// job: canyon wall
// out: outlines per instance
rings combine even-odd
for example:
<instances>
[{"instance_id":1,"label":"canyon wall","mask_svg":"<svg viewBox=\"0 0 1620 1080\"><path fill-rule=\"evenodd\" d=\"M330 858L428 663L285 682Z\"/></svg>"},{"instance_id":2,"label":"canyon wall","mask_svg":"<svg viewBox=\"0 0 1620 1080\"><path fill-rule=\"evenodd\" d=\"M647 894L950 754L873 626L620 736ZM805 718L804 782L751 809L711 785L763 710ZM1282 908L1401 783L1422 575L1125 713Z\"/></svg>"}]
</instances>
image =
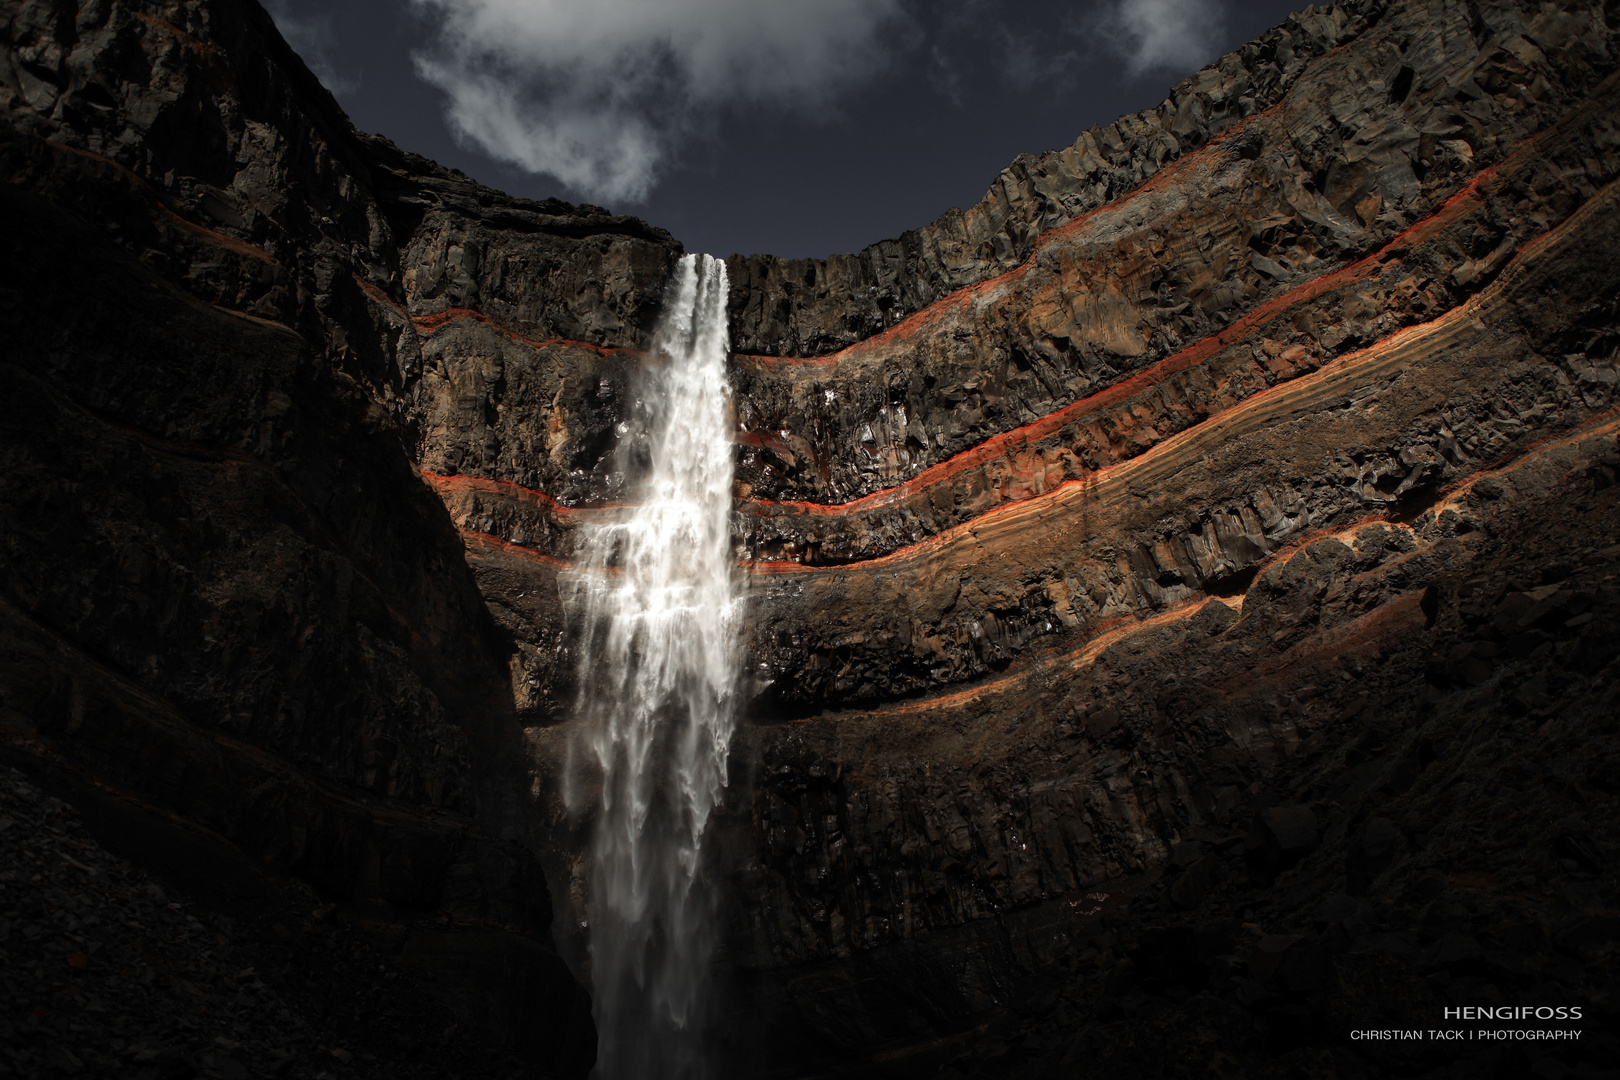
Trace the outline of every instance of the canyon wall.
<instances>
[{"instance_id":1,"label":"canyon wall","mask_svg":"<svg viewBox=\"0 0 1620 1080\"><path fill-rule=\"evenodd\" d=\"M1237 1076L1443 1070L1456 1054L1344 1047L1350 1026L1418 1026L1454 1003L1586 1002L1589 1037L1558 1066L1605 1063L1614 971L1614 840L1620 346L1620 15L1603 2L1350 2L1310 9L1174 88L1164 104L1009 167L979 205L846 258L730 260L738 467L733 536L749 599L745 725L721 830L731 897L724 965L738 1002L736 1060L771 1076L1138 1075L1173 1055ZM659 229L594 208L512 199L355 130L254 4L239 0L8 4L4 132L7 349L0 708L6 757L95 818L104 840L235 906L276 911L295 884L329 898L390 965L443 988L451 1012L545 1072L582 1075L593 1047L581 989L584 823L562 809L576 665L559 588L581 523L613 515L636 477L613 435L679 245ZM1514 1074L1516 1048L1478 1065Z\"/></svg>"},{"instance_id":2,"label":"canyon wall","mask_svg":"<svg viewBox=\"0 0 1620 1080\"><path fill-rule=\"evenodd\" d=\"M11 3L5 6L0 155L7 226L0 303L8 320L0 478L0 743L7 758L80 810L106 843L198 896L285 934L286 971L319 961L325 904L365 930L372 956L444 1000L444 1016L423 1021L446 1076L498 1051L548 1075L583 1076L596 1054L587 996L559 958L510 677L511 640L490 618L444 509L416 475L417 417L444 396L424 366L423 338L476 344L489 323L461 319L474 306L526 337L638 343L677 248L664 233L596 209L509 199L355 130L255 3ZM374 999L361 964L360 985L315 986L319 998ZM379 1028L376 1052L401 1054ZM490 235L506 246L481 259Z\"/></svg>"},{"instance_id":3,"label":"canyon wall","mask_svg":"<svg viewBox=\"0 0 1620 1080\"><path fill-rule=\"evenodd\" d=\"M1179 1025L1220 1046L1238 1075L1298 1070L1396 993L1430 1005L1501 983L1591 996L1603 975L1553 983L1556 936L1609 910L1543 885L1611 792L1600 765L1542 804L1522 764L1590 744L1594 762L1613 759L1601 722L1613 707L1612 473L1616 458L1614 188L1620 156L1612 15L1600 6L1431 3L1314 8L1177 87L1166 104L1007 171L980 206L844 260L731 259L740 477L734 535L753 598L746 679L752 703L729 837L738 854L731 964L765 1011L782 1074L925 1075L957 1054L963 1073L1071 1072L1112 1038L1077 1033L1101 1022L1138 1047ZM440 470L437 448L534 438L493 393L494 421L425 445L424 470L463 531L482 590L522 648L540 790L556 790L570 738L568 628L553 598L579 523L614 512L614 485L584 500L501 468ZM1504 975L1422 958L1453 933L1486 949L1531 922L1544 953ZM1523 825L1484 856L1466 841L1470 803L1435 793L1458 790ZM1317 973L1290 983L1252 949L1282 941ZM1181 997L1229 1009L1233 1031L1214 1036L1190 1019ZM1163 941L1195 942L1186 970L1143 975ZM1313 915L1336 898L1366 919L1328 934ZM1488 913L1421 926L1435 904ZM1132 994L1152 1001L1151 1018L1108 1011ZM1413 974L1348 985L1379 962ZM577 828L551 799L556 837Z\"/></svg>"}]
</instances>

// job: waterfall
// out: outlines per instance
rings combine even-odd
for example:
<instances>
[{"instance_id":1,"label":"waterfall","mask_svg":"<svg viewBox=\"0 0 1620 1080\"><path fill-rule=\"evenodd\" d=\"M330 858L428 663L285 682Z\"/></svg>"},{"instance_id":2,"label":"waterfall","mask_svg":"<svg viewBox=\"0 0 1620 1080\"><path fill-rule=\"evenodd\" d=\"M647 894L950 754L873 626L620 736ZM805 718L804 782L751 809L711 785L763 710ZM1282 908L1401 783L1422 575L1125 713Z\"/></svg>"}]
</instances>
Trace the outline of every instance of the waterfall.
<instances>
[{"instance_id":1,"label":"waterfall","mask_svg":"<svg viewBox=\"0 0 1620 1080\"><path fill-rule=\"evenodd\" d=\"M725 786L738 665L729 522L733 479L733 426L725 367L728 352L726 264L709 256L687 255L678 264L629 415L619 429L621 463L644 476L634 506L584 532L572 606L580 627L579 710L582 746L602 774L591 845L587 912L599 1052L598 1075L606 1080L703 1080L711 1071L704 1054L710 967L716 936L714 886L705 878L705 828Z\"/></svg>"}]
</instances>

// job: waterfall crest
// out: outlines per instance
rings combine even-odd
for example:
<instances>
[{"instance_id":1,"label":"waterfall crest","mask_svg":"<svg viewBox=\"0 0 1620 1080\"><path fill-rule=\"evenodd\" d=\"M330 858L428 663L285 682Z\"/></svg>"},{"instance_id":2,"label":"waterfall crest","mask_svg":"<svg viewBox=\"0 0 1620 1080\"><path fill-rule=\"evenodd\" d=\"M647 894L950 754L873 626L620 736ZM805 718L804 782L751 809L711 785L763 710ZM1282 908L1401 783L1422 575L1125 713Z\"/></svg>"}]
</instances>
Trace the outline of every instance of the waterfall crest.
<instances>
[{"instance_id":1,"label":"waterfall crest","mask_svg":"<svg viewBox=\"0 0 1620 1080\"><path fill-rule=\"evenodd\" d=\"M733 729L738 652L730 526L733 474L733 426L725 367L728 350L726 264L707 255L687 255L679 261L619 445L627 470L644 473L638 501L615 520L594 526L582 537L573 607L580 624L579 714L582 745L602 777L590 854L588 915L596 1021L599 1034L598 1075L606 1080L701 1079L711 1072L703 1051L710 964L715 942L715 897L704 872L704 833L726 785L726 760Z\"/></svg>"}]
</instances>

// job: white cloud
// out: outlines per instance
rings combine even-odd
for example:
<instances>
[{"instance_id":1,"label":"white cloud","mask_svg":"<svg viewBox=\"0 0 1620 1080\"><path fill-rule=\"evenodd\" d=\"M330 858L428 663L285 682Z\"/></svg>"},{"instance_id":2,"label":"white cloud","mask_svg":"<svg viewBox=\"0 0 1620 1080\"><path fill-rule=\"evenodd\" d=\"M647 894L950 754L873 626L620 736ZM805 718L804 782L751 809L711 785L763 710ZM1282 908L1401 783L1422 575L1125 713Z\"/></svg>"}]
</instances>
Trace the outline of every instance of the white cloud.
<instances>
[{"instance_id":1,"label":"white cloud","mask_svg":"<svg viewBox=\"0 0 1620 1080\"><path fill-rule=\"evenodd\" d=\"M1136 78L1157 70L1186 75L1214 59L1220 54L1226 12L1221 0L1118 0L1104 15L1100 29L1112 47L1125 60L1127 77Z\"/></svg>"},{"instance_id":2,"label":"white cloud","mask_svg":"<svg viewBox=\"0 0 1620 1080\"><path fill-rule=\"evenodd\" d=\"M872 72L884 53L884 29L901 14L899 0L411 0L434 23L434 44L414 57L419 75L446 93L446 117L459 138L505 162L553 177L588 197L611 201L644 201L679 142L707 126L727 106L764 104L808 114L827 108L838 92Z\"/></svg>"}]
</instances>

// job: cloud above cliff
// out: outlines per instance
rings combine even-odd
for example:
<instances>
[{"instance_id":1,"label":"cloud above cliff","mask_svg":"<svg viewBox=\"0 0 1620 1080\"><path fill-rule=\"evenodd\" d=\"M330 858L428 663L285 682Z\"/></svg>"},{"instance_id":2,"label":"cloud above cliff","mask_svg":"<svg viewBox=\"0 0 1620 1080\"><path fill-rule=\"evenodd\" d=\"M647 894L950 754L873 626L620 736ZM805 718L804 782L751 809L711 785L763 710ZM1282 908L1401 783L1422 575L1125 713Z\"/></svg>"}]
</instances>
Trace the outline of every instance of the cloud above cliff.
<instances>
[{"instance_id":1,"label":"cloud above cliff","mask_svg":"<svg viewBox=\"0 0 1620 1080\"><path fill-rule=\"evenodd\" d=\"M814 116L874 70L884 54L883 31L901 16L900 0L795 0L789 3L729 0L410 0L434 27L432 44L414 54L417 74L444 92L446 119L461 142L532 173L549 175L587 197L610 201L643 202L684 140L699 136L728 108L764 106Z\"/></svg>"},{"instance_id":2,"label":"cloud above cliff","mask_svg":"<svg viewBox=\"0 0 1620 1080\"><path fill-rule=\"evenodd\" d=\"M1216 58L1221 53L1227 13L1221 0L1118 0L1105 9L1097 27L1104 39L1125 62L1127 77L1132 79L1156 72L1188 73Z\"/></svg>"}]
</instances>

